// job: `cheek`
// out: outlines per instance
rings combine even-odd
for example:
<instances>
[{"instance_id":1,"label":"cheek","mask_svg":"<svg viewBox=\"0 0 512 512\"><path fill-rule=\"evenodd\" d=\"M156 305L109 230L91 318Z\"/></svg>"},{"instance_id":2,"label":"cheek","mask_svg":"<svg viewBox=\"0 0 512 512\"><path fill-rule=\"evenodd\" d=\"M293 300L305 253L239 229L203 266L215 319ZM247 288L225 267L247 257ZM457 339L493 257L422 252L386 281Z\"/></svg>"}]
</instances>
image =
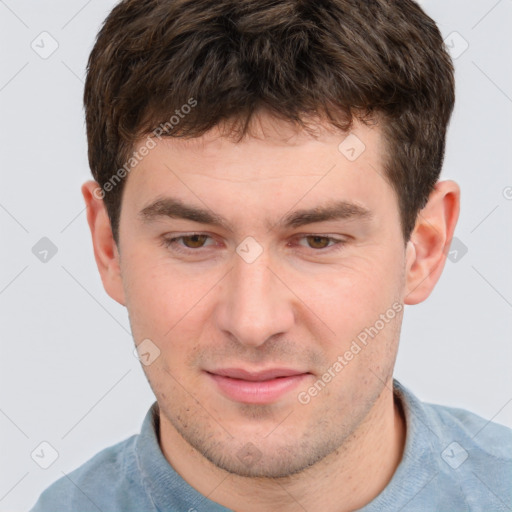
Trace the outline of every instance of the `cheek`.
<instances>
[{"instance_id":1,"label":"cheek","mask_svg":"<svg viewBox=\"0 0 512 512\"><path fill-rule=\"evenodd\" d=\"M124 255L122 266L127 304L133 331L135 339L156 336L163 328L163 324L168 324L168 330L173 319L168 316L169 311L176 311L179 307L181 302L180 297L176 292L176 285L172 275L165 271L165 267L150 259L142 254L131 253Z\"/></svg>"},{"instance_id":2,"label":"cheek","mask_svg":"<svg viewBox=\"0 0 512 512\"><path fill-rule=\"evenodd\" d=\"M346 387L348 382L366 380L371 383L375 378L370 371L387 378L389 364L393 359L397 344L401 316L399 312L401 307L399 258L373 254L370 248L364 257L353 259L350 265L341 266L328 276L307 281L309 287L302 290L307 298L312 310L324 321L335 334L328 340L324 338L324 351L329 365L334 364L339 356L346 356L343 365L342 378L337 379L338 384L332 388Z\"/></svg>"},{"instance_id":3,"label":"cheek","mask_svg":"<svg viewBox=\"0 0 512 512\"><path fill-rule=\"evenodd\" d=\"M167 260L161 260L140 254L130 254L125 257L123 267L125 289L132 330L136 340L147 338L158 340L163 343L170 339L174 333L179 332L181 338L186 336L186 330L195 330L198 324L195 320L201 315L207 302L204 298L218 279L210 273L196 271L192 273L182 269L177 265L173 265Z\"/></svg>"},{"instance_id":4,"label":"cheek","mask_svg":"<svg viewBox=\"0 0 512 512\"><path fill-rule=\"evenodd\" d=\"M355 259L348 265L341 266L313 279L304 278L301 290L302 295L307 298L308 305L320 315L326 315L326 322L331 321L341 332L351 328L356 328L376 319L397 300L399 287L397 281L398 274L396 269L387 264L383 264L374 258L367 257Z\"/></svg>"}]
</instances>

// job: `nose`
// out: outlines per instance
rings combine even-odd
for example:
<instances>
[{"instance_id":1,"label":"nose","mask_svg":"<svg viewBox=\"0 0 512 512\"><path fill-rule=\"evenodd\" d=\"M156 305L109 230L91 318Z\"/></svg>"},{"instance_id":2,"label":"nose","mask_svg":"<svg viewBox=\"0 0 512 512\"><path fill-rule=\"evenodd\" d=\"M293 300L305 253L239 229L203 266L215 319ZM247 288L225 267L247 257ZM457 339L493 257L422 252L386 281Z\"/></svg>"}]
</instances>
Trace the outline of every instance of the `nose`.
<instances>
[{"instance_id":1,"label":"nose","mask_svg":"<svg viewBox=\"0 0 512 512\"><path fill-rule=\"evenodd\" d=\"M271 262L268 251L264 251L255 261L249 263L235 253L232 269L223 281L220 299L216 309L216 319L219 329L231 336L241 344L257 348L274 335L286 333L290 330L295 321L294 302L294 294L287 286L285 276L280 274L278 267Z\"/></svg>"}]
</instances>

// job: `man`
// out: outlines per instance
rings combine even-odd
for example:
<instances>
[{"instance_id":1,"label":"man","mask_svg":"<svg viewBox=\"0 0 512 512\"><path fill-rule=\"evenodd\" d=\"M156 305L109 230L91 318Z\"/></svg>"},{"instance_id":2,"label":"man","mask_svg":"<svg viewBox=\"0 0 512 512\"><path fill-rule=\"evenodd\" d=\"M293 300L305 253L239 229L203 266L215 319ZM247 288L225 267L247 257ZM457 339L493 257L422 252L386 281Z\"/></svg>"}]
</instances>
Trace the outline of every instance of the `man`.
<instances>
[{"instance_id":1,"label":"man","mask_svg":"<svg viewBox=\"0 0 512 512\"><path fill-rule=\"evenodd\" d=\"M442 272L459 213L459 186L452 181L439 181L447 127L454 104L453 67L435 23L413 1L368 0L126 0L116 6L105 21L90 57L84 97L91 168L95 179L83 185L96 261L107 293L128 309L134 339L144 370L157 399L144 420L141 433L103 451L43 492L33 511L297 511L494 511L512 508L512 431L470 412L422 402L393 377L404 307L426 300Z\"/></svg>"}]
</instances>

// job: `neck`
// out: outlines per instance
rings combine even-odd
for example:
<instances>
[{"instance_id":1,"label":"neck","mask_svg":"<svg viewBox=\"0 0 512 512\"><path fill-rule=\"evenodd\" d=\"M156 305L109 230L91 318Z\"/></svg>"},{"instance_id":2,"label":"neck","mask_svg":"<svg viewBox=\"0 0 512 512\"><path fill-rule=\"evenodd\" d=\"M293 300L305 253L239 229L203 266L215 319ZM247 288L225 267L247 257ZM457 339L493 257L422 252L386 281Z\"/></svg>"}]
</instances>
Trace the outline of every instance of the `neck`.
<instances>
[{"instance_id":1,"label":"neck","mask_svg":"<svg viewBox=\"0 0 512 512\"><path fill-rule=\"evenodd\" d=\"M392 379L390 379L376 403L365 419L342 446L316 464L301 473L285 478L274 479L242 477L228 473L214 465L183 440L170 423L160 416L160 444L165 457L183 479L207 498L238 512L271 512L279 508L280 512L290 512L300 509L330 512L347 512L361 508L372 501L388 484L401 460L405 443L406 425L401 405L394 400L392 390Z\"/></svg>"}]
</instances>

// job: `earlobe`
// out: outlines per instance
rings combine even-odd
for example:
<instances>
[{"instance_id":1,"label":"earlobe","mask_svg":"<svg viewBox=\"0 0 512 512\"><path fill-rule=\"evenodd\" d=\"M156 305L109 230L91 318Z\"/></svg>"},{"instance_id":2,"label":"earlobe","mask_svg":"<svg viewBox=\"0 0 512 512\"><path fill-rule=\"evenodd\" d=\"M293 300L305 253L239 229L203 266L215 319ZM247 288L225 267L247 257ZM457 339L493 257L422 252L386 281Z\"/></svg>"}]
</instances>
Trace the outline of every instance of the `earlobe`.
<instances>
[{"instance_id":1,"label":"earlobe","mask_svg":"<svg viewBox=\"0 0 512 512\"><path fill-rule=\"evenodd\" d=\"M82 185L81 189L87 208L87 218L91 233L96 263L105 289L109 296L121 304L125 306L124 290L121 276L119 251L113 237L110 220L107 213L104 203L98 191L102 192L97 182L93 181L88 181Z\"/></svg>"},{"instance_id":2,"label":"earlobe","mask_svg":"<svg viewBox=\"0 0 512 512\"><path fill-rule=\"evenodd\" d=\"M447 252L454 233L460 210L460 189L456 182L448 181L438 182L430 196L427 205L419 212L415 228L407 245L406 254L406 287L404 299L405 304L413 305L426 300L431 293L440 277L446 261Z\"/></svg>"}]
</instances>

